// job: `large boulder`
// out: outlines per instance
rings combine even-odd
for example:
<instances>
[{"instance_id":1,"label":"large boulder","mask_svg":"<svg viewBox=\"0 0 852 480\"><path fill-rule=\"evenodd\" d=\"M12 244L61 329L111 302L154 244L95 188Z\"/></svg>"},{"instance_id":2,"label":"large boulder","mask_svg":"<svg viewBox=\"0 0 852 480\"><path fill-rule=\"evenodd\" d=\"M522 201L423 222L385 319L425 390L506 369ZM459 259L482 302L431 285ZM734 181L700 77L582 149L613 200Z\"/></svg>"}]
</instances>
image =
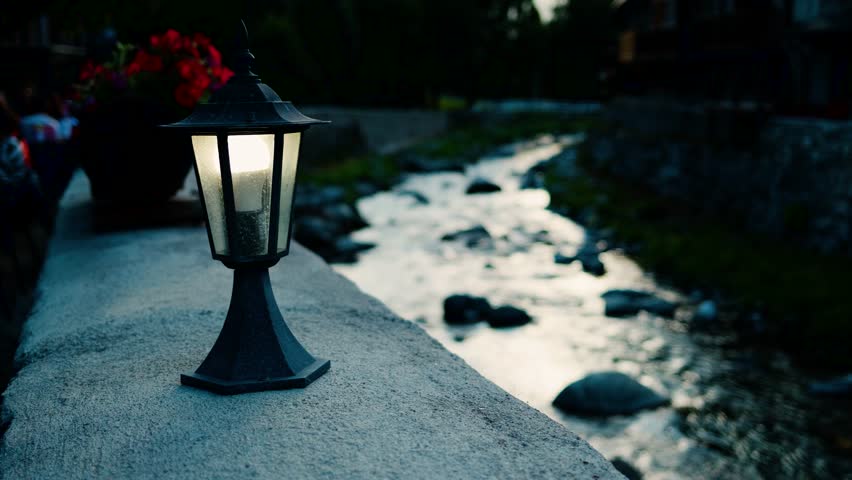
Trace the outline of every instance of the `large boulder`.
<instances>
[{"instance_id":1,"label":"large boulder","mask_svg":"<svg viewBox=\"0 0 852 480\"><path fill-rule=\"evenodd\" d=\"M492 311L492 307L485 298L467 295L458 294L449 296L445 299L443 304L444 310L444 319L447 324L470 324L485 320L488 318Z\"/></svg>"},{"instance_id":2,"label":"large boulder","mask_svg":"<svg viewBox=\"0 0 852 480\"><path fill-rule=\"evenodd\" d=\"M473 194L490 193L500 191L501 187L485 179L481 178L475 178L466 189L466 194Z\"/></svg>"},{"instance_id":3,"label":"large boulder","mask_svg":"<svg viewBox=\"0 0 852 480\"><path fill-rule=\"evenodd\" d=\"M357 259L357 254L362 251L368 250L376 246L372 243L360 242L356 241L349 236L345 236L337 239L334 244L334 251L330 253L328 260L331 263L354 263Z\"/></svg>"},{"instance_id":4,"label":"large boulder","mask_svg":"<svg viewBox=\"0 0 852 480\"><path fill-rule=\"evenodd\" d=\"M636 291L632 290L610 290L601 295L605 302L605 315L613 317L625 317L635 315L640 311L644 311L668 318L672 318L677 308L677 304L662 299L649 292Z\"/></svg>"},{"instance_id":5,"label":"large boulder","mask_svg":"<svg viewBox=\"0 0 852 480\"><path fill-rule=\"evenodd\" d=\"M532 319L525 311L511 306L502 306L495 309L487 316L487 321L492 328L503 328L520 326L529 323Z\"/></svg>"},{"instance_id":6,"label":"large boulder","mask_svg":"<svg viewBox=\"0 0 852 480\"><path fill-rule=\"evenodd\" d=\"M295 238L306 247L322 255L326 251L333 247L341 231L338 225L322 217L316 216L298 216L295 220Z\"/></svg>"},{"instance_id":7,"label":"large boulder","mask_svg":"<svg viewBox=\"0 0 852 480\"><path fill-rule=\"evenodd\" d=\"M553 405L566 413L586 415L606 416L617 415L628 415L644 409L652 409L668 404L670 400L646 387L623 373L611 371L590 374L566 387L553 401Z\"/></svg>"},{"instance_id":8,"label":"large boulder","mask_svg":"<svg viewBox=\"0 0 852 480\"><path fill-rule=\"evenodd\" d=\"M345 203L336 203L325 206L320 213L325 219L338 225L341 230L349 232L366 227L367 223L355 208Z\"/></svg>"}]
</instances>

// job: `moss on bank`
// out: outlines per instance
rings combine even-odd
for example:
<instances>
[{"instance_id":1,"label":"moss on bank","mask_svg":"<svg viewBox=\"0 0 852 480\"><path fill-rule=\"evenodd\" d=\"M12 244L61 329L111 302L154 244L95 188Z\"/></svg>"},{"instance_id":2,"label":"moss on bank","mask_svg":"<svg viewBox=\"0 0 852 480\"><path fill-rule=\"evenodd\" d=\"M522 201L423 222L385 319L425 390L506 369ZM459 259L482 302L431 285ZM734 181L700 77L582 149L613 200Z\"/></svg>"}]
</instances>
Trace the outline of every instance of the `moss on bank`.
<instances>
[{"instance_id":1,"label":"moss on bank","mask_svg":"<svg viewBox=\"0 0 852 480\"><path fill-rule=\"evenodd\" d=\"M474 162L495 148L516 141L524 140L542 134L565 134L583 131L598 122L598 118L594 116L580 117L571 119L549 114L521 114L485 124L475 123L452 129L441 135L421 142L403 151L388 155L373 154L354 156L307 170L303 175L305 182L321 185L338 185L346 188L348 200L354 201L358 195L356 187L358 182L368 182L380 188L386 188L394 184L405 171L405 158L417 157L427 162L432 161L450 167L459 167Z\"/></svg>"},{"instance_id":2,"label":"moss on bank","mask_svg":"<svg viewBox=\"0 0 852 480\"><path fill-rule=\"evenodd\" d=\"M848 292L849 276L852 272L852 259L841 256L823 255L783 241L744 231L724 219L699 215L684 204L660 197L636 185L602 174L584 166L582 149L578 162L586 175L561 178L552 164L544 173L551 195L551 208L571 215L583 211L583 217L592 221L592 226L610 229L617 241L638 247L630 253L644 269L661 275L677 285L717 291L748 308L761 311L766 315L768 331L798 356L812 365L839 368L852 367L849 340L852 336L852 296Z\"/></svg>"}]
</instances>

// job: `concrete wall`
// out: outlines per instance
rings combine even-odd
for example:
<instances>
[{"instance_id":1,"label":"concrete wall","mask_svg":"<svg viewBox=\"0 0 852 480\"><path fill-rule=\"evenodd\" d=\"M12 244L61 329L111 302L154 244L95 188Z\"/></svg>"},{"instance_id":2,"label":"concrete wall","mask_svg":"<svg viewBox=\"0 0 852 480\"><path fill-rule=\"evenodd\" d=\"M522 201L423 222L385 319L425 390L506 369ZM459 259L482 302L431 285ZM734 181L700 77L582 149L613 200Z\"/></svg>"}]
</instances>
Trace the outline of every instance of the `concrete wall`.
<instances>
[{"instance_id":1,"label":"concrete wall","mask_svg":"<svg viewBox=\"0 0 852 480\"><path fill-rule=\"evenodd\" d=\"M3 395L0 479L185 478L436 478L602 479L621 478L611 465L580 438L483 378L412 323L399 318L378 301L366 295L298 244L270 274L284 316L297 336L315 354L332 360L331 371L306 389L257 393L225 397L179 385L179 374L196 368L217 336L228 307L232 272L211 259L203 228L173 228L94 235L89 229L91 208L85 176L77 176L67 192L39 287L39 301L27 322L17 358L20 370Z\"/></svg>"},{"instance_id":2,"label":"concrete wall","mask_svg":"<svg viewBox=\"0 0 852 480\"><path fill-rule=\"evenodd\" d=\"M633 180L671 198L686 201L703 210L740 219L746 229L792 238L821 251L852 254L852 123L778 118L772 118L758 110L735 110L723 105L705 106L687 105L657 100L623 99L612 103L606 114L611 126L605 130L589 135L587 149L593 165L619 177Z\"/></svg>"},{"instance_id":3,"label":"concrete wall","mask_svg":"<svg viewBox=\"0 0 852 480\"><path fill-rule=\"evenodd\" d=\"M450 113L428 110L402 109L369 109L349 108L330 106L306 106L300 110L308 116L324 120L330 120L333 124L312 129L305 135L305 152L310 152L311 157L307 160L328 161L331 157L368 151L382 153L390 153L415 142L442 133L450 126Z\"/></svg>"}]
</instances>

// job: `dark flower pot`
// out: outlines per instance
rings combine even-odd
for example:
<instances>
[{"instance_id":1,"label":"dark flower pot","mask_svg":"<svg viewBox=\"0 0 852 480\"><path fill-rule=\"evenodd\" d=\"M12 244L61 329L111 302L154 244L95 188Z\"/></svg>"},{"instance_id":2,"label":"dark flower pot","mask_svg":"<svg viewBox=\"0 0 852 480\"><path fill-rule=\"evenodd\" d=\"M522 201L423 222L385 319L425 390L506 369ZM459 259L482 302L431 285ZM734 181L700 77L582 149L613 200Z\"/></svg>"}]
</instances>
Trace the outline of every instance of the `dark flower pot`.
<instances>
[{"instance_id":1,"label":"dark flower pot","mask_svg":"<svg viewBox=\"0 0 852 480\"><path fill-rule=\"evenodd\" d=\"M91 182L91 193L97 206L108 208L156 208L169 200L182 186L191 166L193 155L190 143L186 138L157 127L183 118L181 114L152 100L133 96L126 96L98 106L95 112L82 116L80 130L81 152L80 164Z\"/></svg>"}]
</instances>

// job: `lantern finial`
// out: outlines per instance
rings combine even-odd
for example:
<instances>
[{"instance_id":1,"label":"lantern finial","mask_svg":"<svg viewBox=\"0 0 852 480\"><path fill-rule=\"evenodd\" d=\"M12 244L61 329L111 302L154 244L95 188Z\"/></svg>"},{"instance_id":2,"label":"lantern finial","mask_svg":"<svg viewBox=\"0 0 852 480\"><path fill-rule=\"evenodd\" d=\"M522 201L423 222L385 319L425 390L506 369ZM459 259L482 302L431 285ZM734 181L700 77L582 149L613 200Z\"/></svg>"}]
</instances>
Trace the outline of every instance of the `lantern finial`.
<instances>
[{"instance_id":1,"label":"lantern finial","mask_svg":"<svg viewBox=\"0 0 852 480\"><path fill-rule=\"evenodd\" d=\"M234 80L242 81L259 82L259 77L251 71L251 67L255 58L249 49L249 39L247 30L244 20L240 21L235 41L236 53L234 65L235 76Z\"/></svg>"}]
</instances>

